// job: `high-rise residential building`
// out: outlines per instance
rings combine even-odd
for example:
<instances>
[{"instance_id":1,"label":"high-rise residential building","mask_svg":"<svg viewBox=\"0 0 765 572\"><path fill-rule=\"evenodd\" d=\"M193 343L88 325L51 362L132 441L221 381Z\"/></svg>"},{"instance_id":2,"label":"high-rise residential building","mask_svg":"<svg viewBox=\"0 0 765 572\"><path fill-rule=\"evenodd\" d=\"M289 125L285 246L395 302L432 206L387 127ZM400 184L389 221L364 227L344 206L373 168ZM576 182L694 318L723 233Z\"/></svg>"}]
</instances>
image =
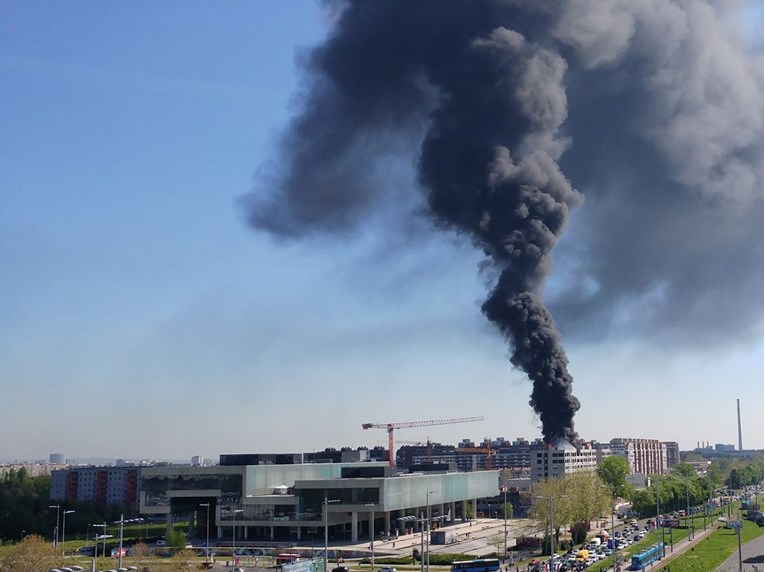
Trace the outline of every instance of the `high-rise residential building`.
<instances>
[{"instance_id":1,"label":"high-rise residential building","mask_svg":"<svg viewBox=\"0 0 765 572\"><path fill-rule=\"evenodd\" d=\"M662 442L666 449L667 461L667 471L680 463L680 448L678 442Z\"/></svg>"},{"instance_id":2,"label":"high-rise residential building","mask_svg":"<svg viewBox=\"0 0 765 572\"><path fill-rule=\"evenodd\" d=\"M55 470L51 474L51 481L50 500L55 501L72 501L90 503L103 506L108 505L121 505L131 509L137 509L140 477L140 467L130 466L86 466Z\"/></svg>"},{"instance_id":3,"label":"high-rise residential building","mask_svg":"<svg viewBox=\"0 0 765 572\"><path fill-rule=\"evenodd\" d=\"M668 471L667 454L667 444L654 439L615 438L610 441L611 454L623 456L627 460L631 473L640 473L645 475L656 474L664 474Z\"/></svg>"},{"instance_id":4,"label":"high-rise residential building","mask_svg":"<svg viewBox=\"0 0 765 572\"><path fill-rule=\"evenodd\" d=\"M592 448L590 444L584 443L577 448L568 443L552 447L546 447L534 449L531 454L531 478L533 483L551 477L559 477L578 472L594 472L597 467L597 450Z\"/></svg>"}]
</instances>

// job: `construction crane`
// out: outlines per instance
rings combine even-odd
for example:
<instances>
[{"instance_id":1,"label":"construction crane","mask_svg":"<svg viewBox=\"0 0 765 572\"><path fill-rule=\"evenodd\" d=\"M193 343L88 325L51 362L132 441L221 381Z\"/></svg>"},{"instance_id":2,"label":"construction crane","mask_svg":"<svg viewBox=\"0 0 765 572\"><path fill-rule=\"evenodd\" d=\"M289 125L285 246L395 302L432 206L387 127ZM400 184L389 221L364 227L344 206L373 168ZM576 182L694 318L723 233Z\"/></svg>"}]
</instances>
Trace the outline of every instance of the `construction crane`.
<instances>
[{"instance_id":1,"label":"construction crane","mask_svg":"<svg viewBox=\"0 0 765 572\"><path fill-rule=\"evenodd\" d=\"M388 444L389 464L392 468L395 464L394 449L394 439L393 435L394 429L422 427L440 425L481 421L485 418L482 417L468 417L462 418L435 420L378 424L372 423L365 423L361 425L364 430L374 428L386 429L388 433Z\"/></svg>"},{"instance_id":2,"label":"construction crane","mask_svg":"<svg viewBox=\"0 0 765 572\"><path fill-rule=\"evenodd\" d=\"M472 447L456 448L455 453L465 453L472 454L472 470L477 471L477 455L486 455L485 464L486 469L491 470L493 467L493 458L492 456L496 454L496 450L492 449L490 442L486 447Z\"/></svg>"}]
</instances>

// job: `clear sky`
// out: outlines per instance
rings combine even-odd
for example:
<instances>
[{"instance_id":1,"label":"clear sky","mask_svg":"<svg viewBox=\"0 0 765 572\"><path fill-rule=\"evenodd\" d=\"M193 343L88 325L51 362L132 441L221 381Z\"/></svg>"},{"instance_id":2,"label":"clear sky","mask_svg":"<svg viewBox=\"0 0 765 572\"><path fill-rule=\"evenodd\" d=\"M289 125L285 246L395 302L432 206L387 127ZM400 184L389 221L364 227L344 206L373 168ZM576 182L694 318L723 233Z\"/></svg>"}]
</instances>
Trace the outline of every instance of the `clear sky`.
<instances>
[{"instance_id":1,"label":"clear sky","mask_svg":"<svg viewBox=\"0 0 765 572\"><path fill-rule=\"evenodd\" d=\"M481 416L484 422L397 431L397 440L455 443L461 439L539 437L539 421L529 406L530 381L509 365L507 344L479 310L491 279L479 271L482 254L457 235L437 231L415 213L417 198L401 209L395 226L382 217L341 238L312 233L298 240L284 240L248 227L241 197L263 186L263 165L278 159L277 140L299 109L300 71L297 60L327 36L333 16L314 2L101 2L5 1L0 4L0 317L0 459L35 459L58 451L69 457L185 458L244 452L311 451L328 447L385 445L384 430L363 431L360 424ZM654 308L655 283L614 310L606 324L596 312L587 319L562 319L563 340L581 407L574 421L584 439L631 437L678 441L684 450L700 442L736 443L736 399L740 398L744 448L763 448L763 371L762 290L743 289L741 304L750 304L756 326L737 336L713 336L695 344L697 323L674 315L674 329L629 328ZM588 214L604 204L587 194L590 181L573 167L570 176L584 198L554 254L555 268L547 287L553 314L580 259L576 240L587 233ZM392 167L389 185L414 187L411 157ZM711 287L696 303L718 306L730 292ZM744 36L761 49L762 29L746 18ZM762 259L738 261L761 275Z\"/></svg>"}]
</instances>

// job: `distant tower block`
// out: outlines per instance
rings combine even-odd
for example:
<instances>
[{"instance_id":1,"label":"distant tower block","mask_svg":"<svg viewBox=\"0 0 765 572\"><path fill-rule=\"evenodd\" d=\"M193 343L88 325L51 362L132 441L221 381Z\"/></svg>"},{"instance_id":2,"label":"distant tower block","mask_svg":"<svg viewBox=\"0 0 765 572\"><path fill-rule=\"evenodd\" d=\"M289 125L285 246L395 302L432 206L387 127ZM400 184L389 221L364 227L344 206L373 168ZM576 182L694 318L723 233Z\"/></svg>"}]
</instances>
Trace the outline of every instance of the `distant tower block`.
<instances>
[{"instance_id":1,"label":"distant tower block","mask_svg":"<svg viewBox=\"0 0 765 572\"><path fill-rule=\"evenodd\" d=\"M737 406L738 428L738 447L739 451L743 451L742 438L741 420L740 407L740 401L741 400L737 399Z\"/></svg>"},{"instance_id":2,"label":"distant tower block","mask_svg":"<svg viewBox=\"0 0 765 572\"><path fill-rule=\"evenodd\" d=\"M54 464L64 464L65 460L64 454L60 453L53 453L49 454L49 463Z\"/></svg>"}]
</instances>

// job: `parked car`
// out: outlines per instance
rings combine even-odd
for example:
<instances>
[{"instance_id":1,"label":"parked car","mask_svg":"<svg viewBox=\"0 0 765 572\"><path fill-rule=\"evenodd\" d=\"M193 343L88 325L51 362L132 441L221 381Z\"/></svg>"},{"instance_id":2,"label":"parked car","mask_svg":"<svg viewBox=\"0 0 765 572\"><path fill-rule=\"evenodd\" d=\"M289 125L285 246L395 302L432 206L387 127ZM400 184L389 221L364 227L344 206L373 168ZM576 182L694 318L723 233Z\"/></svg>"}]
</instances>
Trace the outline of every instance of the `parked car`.
<instances>
[{"instance_id":1,"label":"parked car","mask_svg":"<svg viewBox=\"0 0 765 572\"><path fill-rule=\"evenodd\" d=\"M396 568L394 567L384 567L380 569L379 572L396 572Z\"/></svg>"}]
</instances>

